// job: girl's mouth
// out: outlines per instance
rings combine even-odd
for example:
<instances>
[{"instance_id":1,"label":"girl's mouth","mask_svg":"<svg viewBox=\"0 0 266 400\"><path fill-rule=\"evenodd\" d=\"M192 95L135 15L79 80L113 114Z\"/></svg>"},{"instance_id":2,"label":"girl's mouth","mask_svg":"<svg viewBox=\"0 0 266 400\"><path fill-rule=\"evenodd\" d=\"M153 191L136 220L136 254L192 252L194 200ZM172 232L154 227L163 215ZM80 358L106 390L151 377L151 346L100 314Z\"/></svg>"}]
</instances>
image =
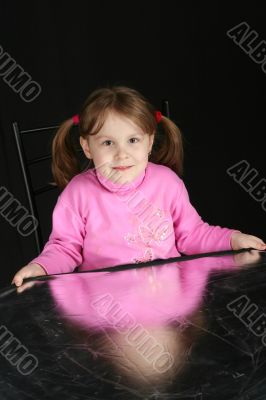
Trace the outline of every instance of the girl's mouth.
<instances>
[{"instance_id":1,"label":"girl's mouth","mask_svg":"<svg viewBox=\"0 0 266 400\"><path fill-rule=\"evenodd\" d=\"M132 167L130 166L122 166L118 167L112 167L117 170L122 170L120 171L125 170L126 170Z\"/></svg>"}]
</instances>

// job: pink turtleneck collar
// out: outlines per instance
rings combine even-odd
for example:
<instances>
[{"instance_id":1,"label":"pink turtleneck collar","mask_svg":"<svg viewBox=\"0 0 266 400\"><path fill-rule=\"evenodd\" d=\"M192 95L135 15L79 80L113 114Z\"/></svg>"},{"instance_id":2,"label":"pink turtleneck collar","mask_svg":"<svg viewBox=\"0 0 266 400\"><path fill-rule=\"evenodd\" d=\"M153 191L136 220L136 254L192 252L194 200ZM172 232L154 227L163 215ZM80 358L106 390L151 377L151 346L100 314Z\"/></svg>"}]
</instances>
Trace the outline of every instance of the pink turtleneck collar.
<instances>
[{"instance_id":1,"label":"pink turtleneck collar","mask_svg":"<svg viewBox=\"0 0 266 400\"><path fill-rule=\"evenodd\" d=\"M145 169L136 177L130 182L125 184L122 184L113 182L104 176L100 173L99 169L95 169L95 175L98 179L98 180L105 188L111 192L127 193L132 190L136 189L143 181L145 177L147 170L149 166L149 162L148 162Z\"/></svg>"}]
</instances>

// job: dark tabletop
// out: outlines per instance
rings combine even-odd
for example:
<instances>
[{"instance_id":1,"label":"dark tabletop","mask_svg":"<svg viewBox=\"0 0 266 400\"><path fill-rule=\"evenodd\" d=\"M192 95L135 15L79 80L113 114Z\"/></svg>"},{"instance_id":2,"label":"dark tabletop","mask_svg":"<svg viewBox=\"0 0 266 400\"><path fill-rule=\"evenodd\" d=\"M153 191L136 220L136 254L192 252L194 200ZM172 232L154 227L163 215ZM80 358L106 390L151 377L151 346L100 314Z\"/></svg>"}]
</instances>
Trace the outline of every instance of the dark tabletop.
<instances>
[{"instance_id":1,"label":"dark tabletop","mask_svg":"<svg viewBox=\"0 0 266 400\"><path fill-rule=\"evenodd\" d=\"M48 276L28 280L20 294L13 285L0 291L0 312L1 316L0 333L0 399L58 399L179 399L190 400L221 399L266 400L266 253L255 250L245 250L240 252L227 252L173 259L101 270Z\"/></svg>"}]
</instances>

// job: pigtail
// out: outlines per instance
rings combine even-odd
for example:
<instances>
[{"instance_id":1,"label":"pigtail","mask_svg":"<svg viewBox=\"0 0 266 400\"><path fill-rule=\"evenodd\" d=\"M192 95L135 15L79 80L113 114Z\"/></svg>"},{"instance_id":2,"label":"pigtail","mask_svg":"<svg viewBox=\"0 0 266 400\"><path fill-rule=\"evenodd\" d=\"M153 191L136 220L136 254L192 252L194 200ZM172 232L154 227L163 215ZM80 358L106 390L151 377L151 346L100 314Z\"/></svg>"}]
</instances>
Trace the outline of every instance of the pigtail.
<instances>
[{"instance_id":1,"label":"pigtail","mask_svg":"<svg viewBox=\"0 0 266 400\"><path fill-rule=\"evenodd\" d=\"M72 118L62 123L57 132L53 140L52 145L52 173L56 184L62 191L65 187L74 176L80 172L79 164L71 138L70 132L73 125L73 121Z\"/></svg>"},{"instance_id":2,"label":"pigtail","mask_svg":"<svg viewBox=\"0 0 266 400\"><path fill-rule=\"evenodd\" d=\"M157 132L156 132L150 161L155 163L164 165L172 169L178 176L182 177L183 173L183 167L184 155L182 134L180 130L176 124L168 118L163 115L161 120L157 126Z\"/></svg>"}]
</instances>

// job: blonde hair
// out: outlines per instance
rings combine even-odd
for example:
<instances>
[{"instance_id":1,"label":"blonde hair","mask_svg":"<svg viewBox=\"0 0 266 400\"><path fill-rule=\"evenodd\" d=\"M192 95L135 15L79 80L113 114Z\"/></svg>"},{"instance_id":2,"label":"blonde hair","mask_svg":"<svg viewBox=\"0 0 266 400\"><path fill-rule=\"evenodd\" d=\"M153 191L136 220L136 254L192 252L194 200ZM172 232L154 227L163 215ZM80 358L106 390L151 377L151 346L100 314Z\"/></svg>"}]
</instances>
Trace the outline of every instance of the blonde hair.
<instances>
[{"instance_id":1,"label":"blonde hair","mask_svg":"<svg viewBox=\"0 0 266 400\"><path fill-rule=\"evenodd\" d=\"M84 104L79 115L79 135L85 138L89 135L96 135L103 125L109 112L112 111L129 118L145 132L149 135L155 134L152 152L151 151L150 162L167 166L180 176L183 174L183 150L182 135L180 130L174 122L165 116L162 116L161 122L157 124L155 116L155 109L151 103L140 93L136 90L132 88L121 86L112 86L97 89L92 92L87 99ZM76 152L71 139L71 129L74 123L71 117L62 123L57 131L52 143L52 172L56 185L62 190L74 176L81 172ZM93 160L89 160L88 168L95 168Z\"/></svg>"}]
</instances>

